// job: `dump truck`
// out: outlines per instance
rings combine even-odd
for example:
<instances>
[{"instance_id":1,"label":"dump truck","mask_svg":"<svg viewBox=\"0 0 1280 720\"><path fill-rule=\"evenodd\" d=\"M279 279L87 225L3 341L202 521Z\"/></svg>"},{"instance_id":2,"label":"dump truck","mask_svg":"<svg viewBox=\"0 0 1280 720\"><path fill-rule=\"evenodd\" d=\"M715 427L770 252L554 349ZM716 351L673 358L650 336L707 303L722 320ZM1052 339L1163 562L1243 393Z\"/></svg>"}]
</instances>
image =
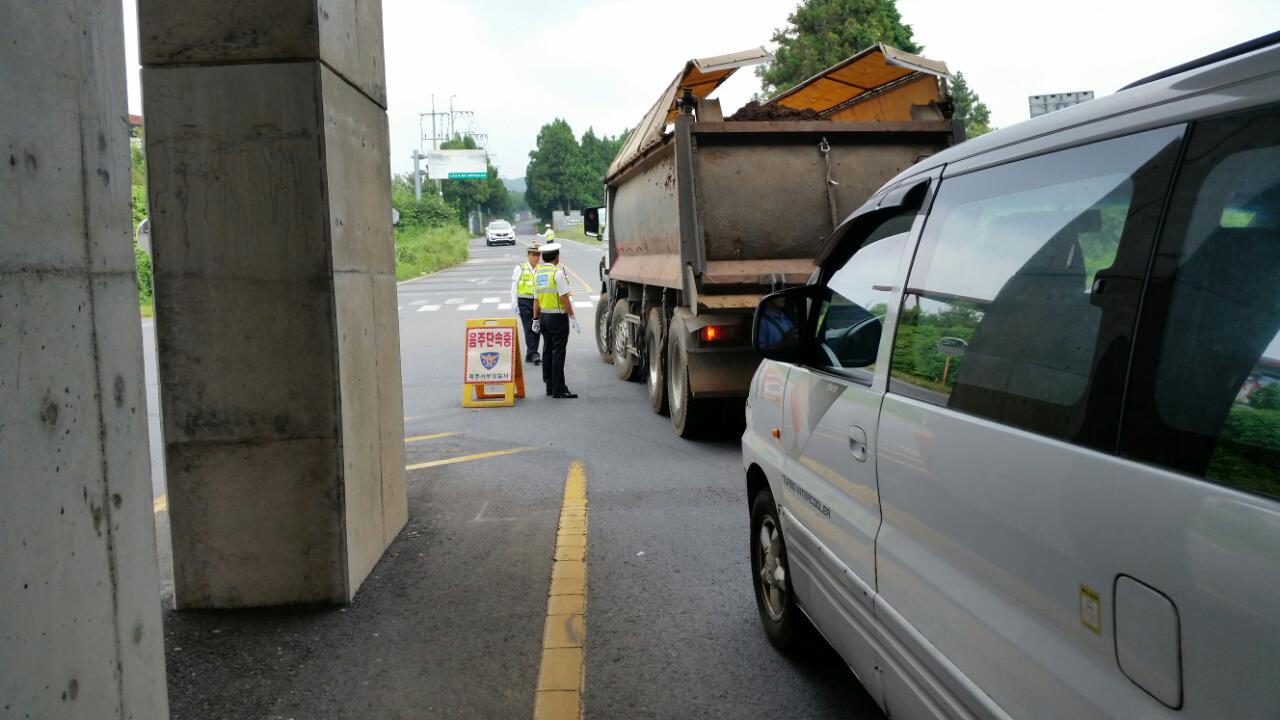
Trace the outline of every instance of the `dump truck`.
<instances>
[{"instance_id":1,"label":"dump truck","mask_svg":"<svg viewBox=\"0 0 1280 720\"><path fill-rule=\"evenodd\" d=\"M946 65L880 44L863 51L766 102L750 104L728 119L711 93L737 69L770 59L765 49L688 61L627 140L605 175L606 206L584 212L584 231L607 242L596 321L598 351L621 380L646 379L651 408L670 417L675 433L686 438L731 422L741 426L742 404L759 361L751 346L752 317L760 297L774 290L806 282L814 272L817 251L844 219L886 181L923 158L964 139L963 126L951 115Z\"/></svg>"}]
</instances>

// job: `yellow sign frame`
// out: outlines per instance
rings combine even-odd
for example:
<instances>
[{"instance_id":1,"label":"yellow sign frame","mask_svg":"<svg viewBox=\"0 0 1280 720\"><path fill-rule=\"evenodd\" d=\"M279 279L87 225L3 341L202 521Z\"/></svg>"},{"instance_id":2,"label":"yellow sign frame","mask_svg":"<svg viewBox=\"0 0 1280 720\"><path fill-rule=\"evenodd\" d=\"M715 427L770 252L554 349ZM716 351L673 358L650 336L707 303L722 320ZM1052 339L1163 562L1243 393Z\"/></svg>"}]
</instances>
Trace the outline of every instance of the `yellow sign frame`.
<instances>
[{"instance_id":1,"label":"yellow sign frame","mask_svg":"<svg viewBox=\"0 0 1280 720\"><path fill-rule=\"evenodd\" d=\"M525 397L519 322L514 318L483 318L465 320L464 339L468 330L478 328L489 329L511 327L513 332L512 357L512 381L503 383L469 383L466 379L466 349L464 341L464 378L462 387L461 404L464 408L510 407L515 405L515 399ZM487 388L499 384L503 386L502 393L488 393Z\"/></svg>"}]
</instances>

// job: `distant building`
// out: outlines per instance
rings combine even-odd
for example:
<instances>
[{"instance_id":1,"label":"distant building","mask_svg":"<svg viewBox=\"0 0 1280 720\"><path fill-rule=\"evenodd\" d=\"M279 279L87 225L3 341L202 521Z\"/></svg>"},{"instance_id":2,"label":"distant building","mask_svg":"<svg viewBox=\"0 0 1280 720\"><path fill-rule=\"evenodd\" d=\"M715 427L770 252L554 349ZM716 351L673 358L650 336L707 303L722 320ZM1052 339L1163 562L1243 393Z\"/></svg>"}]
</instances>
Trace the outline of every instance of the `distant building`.
<instances>
[{"instance_id":1,"label":"distant building","mask_svg":"<svg viewBox=\"0 0 1280 720\"><path fill-rule=\"evenodd\" d=\"M1059 93L1029 96L1030 117L1037 117L1074 105L1094 99L1094 91L1082 91L1078 92Z\"/></svg>"},{"instance_id":2,"label":"distant building","mask_svg":"<svg viewBox=\"0 0 1280 720\"><path fill-rule=\"evenodd\" d=\"M141 148L142 146L141 134L143 125L142 115L128 114L127 118L129 130L130 141L132 145Z\"/></svg>"}]
</instances>

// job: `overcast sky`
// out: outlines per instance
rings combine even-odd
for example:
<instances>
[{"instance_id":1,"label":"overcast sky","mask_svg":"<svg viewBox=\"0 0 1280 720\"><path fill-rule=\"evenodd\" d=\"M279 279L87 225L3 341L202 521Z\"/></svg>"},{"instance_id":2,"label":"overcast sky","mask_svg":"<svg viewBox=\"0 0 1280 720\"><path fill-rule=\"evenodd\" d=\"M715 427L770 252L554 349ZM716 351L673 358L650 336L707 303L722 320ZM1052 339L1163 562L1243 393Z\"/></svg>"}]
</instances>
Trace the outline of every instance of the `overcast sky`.
<instances>
[{"instance_id":1,"label":"overcast sky","mask_svg":"<svg viewBox=\"0 0 1280 720\"><path fill-rule=\"evenodd\" d=\"M473 118L458 119L458 129L486 133L502 177L522 177L540 126L558 116L567 119L579 136L589 125L602 135L635 125L686 60L765 45L795 6L794 1L686 0L668 11L629 0L564 0L554 5L515 0L383 0L392 168L397 173L411 169L410 153L418 145L419 113L429 112L433 92L437 111L453 108L475 112ZM1115 0L1028 2L1024 0L899 0L898 8L928 57L946 62L953 71L961 71L991 109L993 125L1003 127L1028 118L1027 95L1084 90L1106 95L1135 79L1280 28L1280 8L1274 0L1220 0L1196 13L1166 2ZM141 112L134 0L124 0L130 112ZM738 72L718 93L726 114L734 112L759 86L749 67Z\"/></svg>"}]
</instances>

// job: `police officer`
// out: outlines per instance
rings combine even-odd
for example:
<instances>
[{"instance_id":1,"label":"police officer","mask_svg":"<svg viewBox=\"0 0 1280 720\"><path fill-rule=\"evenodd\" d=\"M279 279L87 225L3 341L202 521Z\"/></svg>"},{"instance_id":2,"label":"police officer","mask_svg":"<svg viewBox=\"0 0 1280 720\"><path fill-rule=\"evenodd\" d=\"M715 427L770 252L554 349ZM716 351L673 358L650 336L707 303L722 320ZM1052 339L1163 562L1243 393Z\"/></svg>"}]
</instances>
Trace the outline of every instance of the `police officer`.
<instances>
[{"instance_id":1,"label":"police officer","mask_svg":"<svg viewBox=\"0 0 1280 720\"><path fill-rule=\"evenodd\" d=\"M565 382L564 370L570 326L576 332L580 332L580 326L574 316L570 286L564 272L560 267L560 244L553 243L541 246L542 263L535 270L535 299L533 313L533 329L540 332L545 339L546 361L542 366L547 395L557 398L569 399L579 397L570 391Z\"/></svg>"},{"instance_id":2,"label":"police officer","mask_svg":"<svg viewBox=\"0 0 1280 720\"><path fill-rule=\"evenodd\" d=\"M538 246L535 240L528 248L526 261L520 263L514 268L511 281L511 289L512 305L521 320L525 331L526 347L525 361L540 364L540 356L538 350L540 335L533 327L533 311L535 287L534 283L535 267L541 264Z\"/></svg>"},{"instance_id":3,"label":"police officer","mask_svg":"<svg viewBox=\"0 0 1280 720\"><path fill-rule=\"evenodd\" d=\"M551 224L544 224L545 230L543 237L544 244L550 244L555 242L555 234Z\"/></svg>"}]
</instances>

